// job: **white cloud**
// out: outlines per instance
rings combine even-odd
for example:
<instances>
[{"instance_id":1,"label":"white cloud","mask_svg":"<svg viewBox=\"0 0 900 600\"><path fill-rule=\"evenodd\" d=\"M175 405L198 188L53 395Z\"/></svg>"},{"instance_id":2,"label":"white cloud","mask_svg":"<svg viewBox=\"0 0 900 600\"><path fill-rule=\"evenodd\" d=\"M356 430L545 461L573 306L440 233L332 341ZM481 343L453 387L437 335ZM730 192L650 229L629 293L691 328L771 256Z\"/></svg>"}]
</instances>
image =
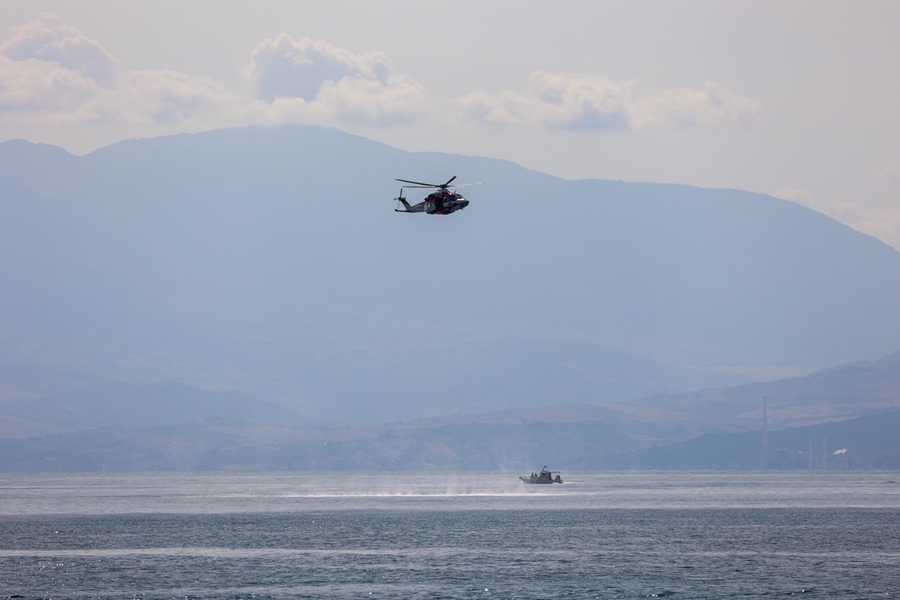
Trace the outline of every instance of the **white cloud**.
<instances>
[{"instance_id":1,"label":"white cloud","mask_svg":"<svg viewBox=\"0 0 900 600\"><path fill-rule=\"evenodd\" d=\"M474 92L461 98L459 102L465 118L479 123L491 125L516 125L525 121L528 117L525 110L528 105L526 100L521 94L506 92L495 94L484 92Z\"/></svg>"},{"instance_id":2,"label":"white cloud","mask_svg":"<svg viewBox=\"0 0 900 600\"><path fill-rule=\"evenodd\" d=\"M96 97L101 88L95 80L79 72L61 66L54 62L48 62L34 59L12 60L4 56L0 56L0 118L8 114L24 112L54 112L71 110Z\"/></svg>"},{"instance_id":3,"label":"white cloud","mask_svg":"<svg viewBox=\"0 0 900 600\"><path fill-rule=\"evenodd\" d=\"M529 96L537 101L535 118L552 127L577 131L593 131L628 128L630 122L628 107L632 92L630 83L618 84L604 78L589 76L575 76L547 73L538 71L531 75L528 82Z\"/></svg>"},{"instance_id":4,"label":"white cloud","mask_svg":"<svg viewBox=\"0 0 900 600\"><path fill-rule=\"evenodd\" d=\"M240 102L239 95L227 91L223 85L209 78L193 76L173 70L119 71L118 62L95 41L90 39L55 15L44 13L36 20L13 30L13 36L0 46L0 123L23 120L59 123L160 124L183 122L193 119L205 119L229 108L235 112L233 105Z\"/></svg>"},{"instance_id":5,"label":"white cloud","mask_svg":"<svg viewBox=\"0 0 900 600\"><path fill-rule=\"evenodd\" d=\"M708 82L698 89L678 88L656 92L642 92L634 81L616 82L597 76L538 72L531 75L525 92L504 91L499 93L476 92L463 97L460 102L467 117L487 124L506 125L537 123L553 128L588 133L606 130L637 129L654 126L685 127L706 127L732 123L748 126L760 110L757 102L729 91L719 84Z\"/></svg>"},{"instance_id":6,"label":"white cloud","mask_svg":"<svg viewBox=\"0 0 900 600\"><path fill-rule=\"evenodd\" d=\"M229 105L239 101L238 97L227 90L224 85L210 78L192 76L182 72L164 69L133 71L124 73L115 91L100 96L89 108L93 119L105 122L120 120L128 122L161 123L170 123L205 117L226 110Z\"/></svg>"},{"instance_id":7,"label":"white cloud","mask_svg":"<svg viewBox=\"0 0 900 600\"><path fill-rule=\"evenodd\" d=\"M57 16L50 13L42 13L37 19L13 29L11 37L0 45L0 118L39 113L49 114L57 121L66 119L62 115L75 111L97 98L105 90L114 86L118 67L117 61L97 42L89 39L76 29L66 24Z\"/></svg>"},{"instance_id":8,"label":"white cloud","mask_svg":"<svg viewBox=\"0 0 900 600\"><path fill-rule=\"evenodd\" d=\"M369 79L345 78L336 82L325 82L321 88L316 101L329 108L332 118L337 122L361 125L371 125L388 126L408 124L426 116L429 111L428 94L421 85L408 78L392 76L386 83Z\"/></svg>"},{"instance_id":9,"label":"white cloud","mask_svg":"<svg viewBox=\"0 0 900 600\"><path fill-rule=\"evenodd\" d=\"M489 124L510 125L537 123L560 129L587 132L627 128L629 124L628 108L631 84L617 84L606 79L597 77L554 74L538 71L530 75L526 92L505 91L495 94L484 92L475 92L460 99L464 114L469 118Z\"/></svg>"},{"instance_id":10,"label":"white cloud","mask_svg":"<svg viewBox=\"0 0 900 600\"><path fill-rule=\"evenodd\" d=\"M259 96L270 102L279 97L295 97L310 101L316 97L321 86L327 82L336 83L349 78L386 84L392 71L386 59L381 53L371 52L356 54L325 41L308 39L294 40L286 32L262 41L252 53L248 73L256 85Z\"/></svg>"},{"instance_id":11,"label":"white cloud","mask_svg":"<svg viewBox=\"0 0 900 600\"><path fill-rule=\"evenodd\" d=\"M15 61L26 61L30 59L45 62L52 62L66 69L80 73L101 84L111 84L115 79L119 63L96 41L89 39L74 27L65 24L59 16L51 13L42 13L37 19L13 29L12 37L0 46L0 54Z\"/></svg>"},{"instance_id":12,"label":"white cloud","mask_svg":"<svg viewBox=\"0 0 900 600\"><path fill-rule=\"evenodd\" d=\"M11 37L0 45L0 124L23 120L65 123L150 126L155 124L193 128L261 123L306 122L358 128L387 127L417 123L453 127L464 122L502 126L535 125L560 130L586 133L659 126L707 126L752 120L758 105L711 82L698 89L674 89L657 92L642 91L634 81L616 82L603 77L534 71L522 91L478 92L459 97L435 98L414 79L396 73L383 53L372 51L357 53L322 40L298 39L284 33L262 40L252 51L245 72L251 88L242 92L227 89L220 81L168 69L128 71L97 42L53 14L45 13L35 20L13 30Z\"/></svg>"},{"instance_id":13,"label":"white cloud","mask_svg":"<svg viewBox=\"0 0 900 600\"><path fill-rule=\"evenodd\" d=\"M102 86L89 77L56 64L32 59L16 62L0 57L0 121L23 118L51 120L58 123L111 123L130 124L171 123L198 117L203 119L237 101L237 96L228 92L223 85L209 78L196 77L172 70L136 71L122 73L113 87Z\"/></svg>"},{"instance_id":14,"label":"white cloud","mask_svg":"<svg viewBox=\"0 0 900 600\"><path fill-rule=\"evenodd\" d=\"M260 42L253 52L250 64L246 71L259 98L269 105L264 109L266 122L297 120L352 126L390 126L410 123L428 114L431 103L425 89L411 78L396 75L385 56L377 51L357 54L324 41L307 39L295 40L285 32Z\"/></svg>"},{"instance_id":15,"label":"white cloud","mask_svg":"<svg viewBox=\"0 0 900 600\"><path fill-rule=\"evenodd\" d=\"M756 118L760 109L759 104L751 99L734 93L714 82L707 82L699 89L677 88L649 94L636 100L629 109L637 126L661 125L679 127L709 127L726 124L750 125Z\"/></svg>"}]
</instances>

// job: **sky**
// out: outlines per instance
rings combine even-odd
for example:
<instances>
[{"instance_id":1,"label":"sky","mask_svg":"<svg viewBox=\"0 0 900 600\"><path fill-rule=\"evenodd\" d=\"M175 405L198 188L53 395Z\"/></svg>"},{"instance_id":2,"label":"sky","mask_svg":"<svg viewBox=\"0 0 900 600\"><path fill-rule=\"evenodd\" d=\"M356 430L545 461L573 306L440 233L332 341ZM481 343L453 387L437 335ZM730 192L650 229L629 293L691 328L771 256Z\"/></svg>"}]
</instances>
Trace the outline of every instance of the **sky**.
<instances>
[{"instance_id":1,"label":"sky","mask_svg":"<svg viewBox=\"0 0 900 600\"><path fill-rule=\"evenodd\" d=\"M756 191L799 202L900 249L900 2L811 0L570 2L455 0L328 1L266 0L250 3L215 0L4 0L0 5L0 142L18 138L54 144L81 155L119 140L258 124L302 123L328 125L410 151L435 151L500 158L567 179L591 178L685 184ZM385 193L392 194L394 177L414 174L385 173Z\"/></svg>"}]
</instances>

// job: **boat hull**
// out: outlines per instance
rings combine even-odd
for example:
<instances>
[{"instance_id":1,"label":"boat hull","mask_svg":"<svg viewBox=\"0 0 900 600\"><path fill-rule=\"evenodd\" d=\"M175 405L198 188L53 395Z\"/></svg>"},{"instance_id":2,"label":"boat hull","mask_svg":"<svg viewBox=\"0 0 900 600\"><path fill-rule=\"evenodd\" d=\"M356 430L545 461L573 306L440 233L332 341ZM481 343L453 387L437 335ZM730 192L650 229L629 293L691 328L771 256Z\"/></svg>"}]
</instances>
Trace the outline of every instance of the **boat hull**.
<instances>
[{"instance_id":1,"label":"boat hull","mask_svg":"<svg viewBox=\"0 0 900 600\"><path fill-rule=\"evenodd\" d=\"M550 471L545 467L538 473L532 473L529 477L521 476L519 477L522 482L528 484L541 484L564 483L558 471Z\"/></svg>"}]
</instances>

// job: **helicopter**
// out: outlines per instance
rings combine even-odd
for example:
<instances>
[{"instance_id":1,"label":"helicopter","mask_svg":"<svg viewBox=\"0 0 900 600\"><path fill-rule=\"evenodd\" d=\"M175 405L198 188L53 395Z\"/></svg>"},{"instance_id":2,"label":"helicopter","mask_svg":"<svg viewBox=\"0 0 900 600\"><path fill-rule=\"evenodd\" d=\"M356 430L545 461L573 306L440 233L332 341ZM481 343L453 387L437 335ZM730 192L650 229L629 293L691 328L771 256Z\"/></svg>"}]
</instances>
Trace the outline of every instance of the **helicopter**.
<instances>
[{"instance_id":1,"label":"helicopter","mask_svg":"<svg viewBox=\"0 0 900 600\"><path fill-rule=\"evenodd\" d=\"M404 209L395 209L395 212L412 213L422 213L444 215L448 215L458 210L463 210L470 202L455 190L451 191L447 189L457 177L453 175L445 184L431 184L401 179L396 180L410 185L401 186L400 195L395 199L403 204ZM428 195L421 203L410 205L403 195L403 188L435 188L438 190Z\"/></svg>"}]
</instances>

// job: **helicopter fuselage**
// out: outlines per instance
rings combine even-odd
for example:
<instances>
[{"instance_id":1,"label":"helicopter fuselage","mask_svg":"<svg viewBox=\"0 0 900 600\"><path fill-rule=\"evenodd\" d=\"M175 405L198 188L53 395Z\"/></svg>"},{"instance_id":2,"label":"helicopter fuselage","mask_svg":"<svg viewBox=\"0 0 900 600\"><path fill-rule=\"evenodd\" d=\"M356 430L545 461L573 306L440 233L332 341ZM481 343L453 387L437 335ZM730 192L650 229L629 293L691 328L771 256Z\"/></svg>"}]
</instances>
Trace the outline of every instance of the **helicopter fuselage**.
<instances>
[{"instance_id":1,"label":"helicopter fuselage","mask_svg":"<svg viewBox=\"0 0 900 600\"><path fill-rule=\"evenodd\" d=\"M443 189L432 193L427 196L424 201L415 205L408 205L404 201L405 209L395 209L396 212L407 212L412 213L423 212L427 214L432 214L447 215L459 210L464 209L470 202L460 194Z\"/></svg>"}]
</instances>

